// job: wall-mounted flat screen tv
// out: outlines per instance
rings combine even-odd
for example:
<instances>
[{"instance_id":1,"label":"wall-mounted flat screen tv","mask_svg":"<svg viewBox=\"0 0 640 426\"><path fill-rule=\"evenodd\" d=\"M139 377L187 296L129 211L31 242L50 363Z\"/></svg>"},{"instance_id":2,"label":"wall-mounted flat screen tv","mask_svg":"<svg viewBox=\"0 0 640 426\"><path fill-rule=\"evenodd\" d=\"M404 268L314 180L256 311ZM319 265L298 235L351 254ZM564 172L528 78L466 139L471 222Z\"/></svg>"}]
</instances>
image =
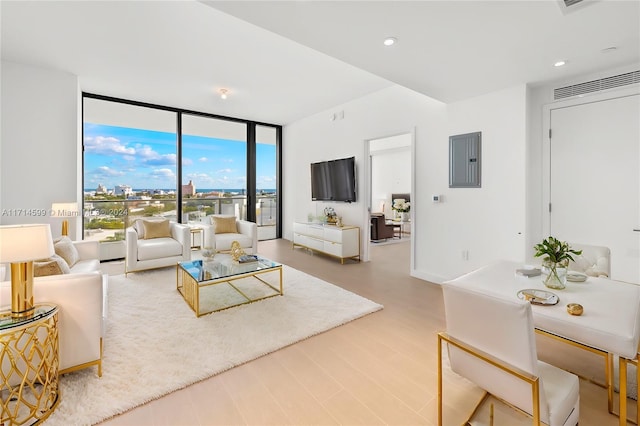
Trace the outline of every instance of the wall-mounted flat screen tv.
<instances>
[{"instance_id":1,"label":"wall-mounted flat screen tv","mask_svg":"<svg viewBox=\"0 0 640 426\"><path fill-rule=\"evenodd\" d=\"M355 157L340 159L314 163L311 164L311 190L312 200L317 201L331 201L356 202Z\"/></svg>"}]
</instances>

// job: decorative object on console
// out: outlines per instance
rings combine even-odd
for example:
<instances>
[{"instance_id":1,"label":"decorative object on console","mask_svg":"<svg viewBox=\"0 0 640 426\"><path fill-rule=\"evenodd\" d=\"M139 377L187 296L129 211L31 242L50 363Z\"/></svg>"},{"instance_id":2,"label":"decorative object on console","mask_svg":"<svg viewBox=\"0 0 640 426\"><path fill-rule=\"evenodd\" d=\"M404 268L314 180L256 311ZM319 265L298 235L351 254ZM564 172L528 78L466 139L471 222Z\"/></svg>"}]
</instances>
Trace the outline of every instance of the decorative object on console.
<instances>
[{"instance_id":1,"label":"decorative object on console","mask_svg":"<svg viewBox=\"0 0 640 426\"><path fill-rule=\"evenodd\" d=\"M533 247L536 251L534 256L539 257L543 256L542 273L543 271L543 282L547 287L557 289L564 289L566 286L566 278L569 261L573 261L573 255L582 255L582 250L573 250L567 242L563 242L551 236Z\"/></svg>"},{"instance_id":2,"label":"decorative object on console","mask_svg":"<svg viewBox=\"0 0 640 426\"><path fill-rule=\"evenodd\" d=\"M77 202L66 202L62 203L53 203L51 209L51 216L54 217L68 218L71 217L78 217L79 215ZM62 223L61 234L63 236L68 236L68 220L64 219Z\"/></svg>"},{"instance_id":3,"label":"decorative object on console","mask_svg":"<svg viewBox=\"0 0 640 426\"><path fill-rule=\"evenodd\" d=\"M326 217L326 222L331 224L335 224L337 221L337 215L334 208L332 207L327 207L324 209L324 213Z\"/></svg>"},{"instance_id":4,"label":"decorative object on console","mask_svg":"<svg viewBox=\"0 0 640 426\"><path fill-rule=\"evenodd\" d=\"M49 224L31 224L29 225L12 225L0 226L0 262L11 263L11 317L26 317L32 315L34 309L33 286L33 260L47 258L55 253Z\"/></svg>"}]
</instances>

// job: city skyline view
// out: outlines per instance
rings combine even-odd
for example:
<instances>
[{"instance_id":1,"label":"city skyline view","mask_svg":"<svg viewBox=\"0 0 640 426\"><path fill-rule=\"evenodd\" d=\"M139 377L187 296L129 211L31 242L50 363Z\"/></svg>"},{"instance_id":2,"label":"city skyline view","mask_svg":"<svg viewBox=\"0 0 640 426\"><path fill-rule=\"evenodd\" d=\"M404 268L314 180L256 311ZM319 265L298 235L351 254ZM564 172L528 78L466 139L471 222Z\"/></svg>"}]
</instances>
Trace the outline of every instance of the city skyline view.
<instances>
[{"instance_id":1,"label":"city skyline view","mask_svg":"<svg viewBox=\"0 0 640 426\"><path fill-rule=\"evenodd\" d=\"M84 190L94 190L101 184L111 191L118 185L127 185L134 189L154 189L177 190L177 146L175 133L105 125L84 122ZM246 189L246 142L184 134L183 138L182 151L182 186L192 181L198 191L203 189L236 190ZM272 189L276 187L276 155L275 145L258 143L256 147L256 189Z\"/></svg>"}]
</instances>

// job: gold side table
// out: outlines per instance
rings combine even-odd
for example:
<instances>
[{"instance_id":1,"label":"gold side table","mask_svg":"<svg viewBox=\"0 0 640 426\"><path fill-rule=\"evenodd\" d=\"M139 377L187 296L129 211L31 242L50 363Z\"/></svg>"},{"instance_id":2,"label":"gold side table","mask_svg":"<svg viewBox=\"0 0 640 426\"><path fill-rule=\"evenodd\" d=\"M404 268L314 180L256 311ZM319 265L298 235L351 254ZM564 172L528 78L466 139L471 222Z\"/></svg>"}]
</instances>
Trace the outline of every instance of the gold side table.
<instances>
[{"instance_id":1,"label":"gold side table","mask_svg":"<svg viewBox=\"0 0 640 426\"><path fill-rule=\"evenodd\" d=\"M21 425L39 423L48 417L56 408L60 400L60 394L58 380L59 361L58 308L55 304L40 304L35 307L33 316L25 318L12 318L9 311L0 311L0 383L1 403L0 424Z\"/></svg>"},{"instance_id":2,"label":"gold side table","mask_svg":"<svg viewBox=\"0 0 640 426\"><path fill-rule=\"evenodd\" d=\"M204 229L199 227L192 227L190 228L191 238L191 249L194 250L198 250L203 248L204 238ZM195 244L195 238L196 234L200 234L200 244L198 245Z\"/></svg>"}]
</instances>

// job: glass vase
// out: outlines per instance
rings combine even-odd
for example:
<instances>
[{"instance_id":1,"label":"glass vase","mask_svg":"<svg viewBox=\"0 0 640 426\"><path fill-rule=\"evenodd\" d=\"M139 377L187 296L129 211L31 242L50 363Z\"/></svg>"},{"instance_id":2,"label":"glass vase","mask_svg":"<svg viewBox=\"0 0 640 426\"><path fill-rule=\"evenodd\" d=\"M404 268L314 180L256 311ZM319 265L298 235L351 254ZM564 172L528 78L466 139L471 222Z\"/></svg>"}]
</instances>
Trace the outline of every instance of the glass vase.
<instances>
[{"instance_id":1,"label":"glass vase","mask_svg":"<svg viewBox=\"0 0 640 426\"><path fill-rule=\"evenodd\" d=\"M566 288L566 282L568 266L568 262L558 262L544 261L542 265L542 277L543 283L546 287L559 290Z\"/></svg>"}]
</instances>

